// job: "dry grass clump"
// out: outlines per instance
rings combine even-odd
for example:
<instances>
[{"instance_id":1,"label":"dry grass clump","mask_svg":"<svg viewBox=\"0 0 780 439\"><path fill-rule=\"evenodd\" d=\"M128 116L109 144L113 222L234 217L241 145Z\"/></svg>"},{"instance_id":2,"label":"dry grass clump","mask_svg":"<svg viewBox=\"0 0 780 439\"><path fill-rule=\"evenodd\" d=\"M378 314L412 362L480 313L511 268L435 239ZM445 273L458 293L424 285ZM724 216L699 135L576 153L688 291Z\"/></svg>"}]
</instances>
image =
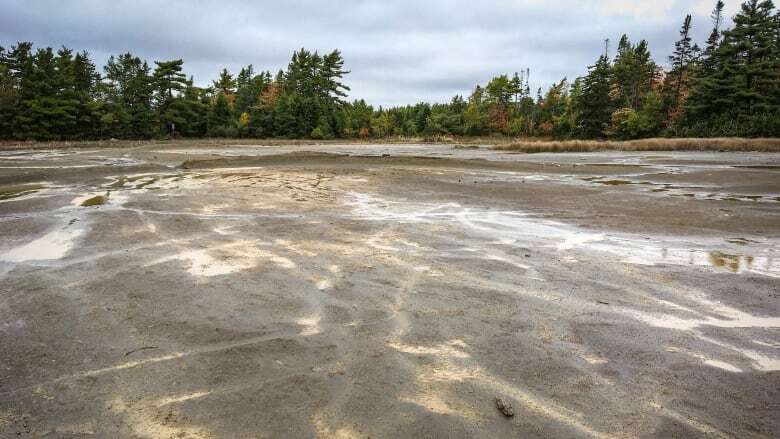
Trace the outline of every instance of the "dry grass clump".
<instances>
[{"instance_id":1,"label":"dry grass clump","mask_svg":"<svg viewBox=\"0 0 780 439\"><path fill-rule=\"evenodd\" d=\"M86 200L81 203L82 208L83 207L87 207L98 206L106 204L108 201L108 196L100 195L97 196L93 197Z\"/></svg>"},{"instance_id":2,"label":"dry grass clump","mask_svg":"<svg viewBox=\"0 0 780 439\"><path fill-rule=\"evenodd\" d=\"M506 144L495 145L494 150L515 151L529 153L556 152L588 152L614 150L623 151L746 151L769 152L780 152L780 138L760 138L756 139L742 138L653 138L628 141L567 140L567 141L531 140L516 141Z\"/></svg>"},{"instance_id":3,"label":"dry grass clump","mask_svg":"<svg viewBox=\"0 0 780 439\"><path fill-rule=\"evenodd\" d=\"M36 192L46 186L42 184L23 184L19 185L4 186L0 187L0 200L6 200L15 198L30 194Z\"/></svg>"}]
</instances>

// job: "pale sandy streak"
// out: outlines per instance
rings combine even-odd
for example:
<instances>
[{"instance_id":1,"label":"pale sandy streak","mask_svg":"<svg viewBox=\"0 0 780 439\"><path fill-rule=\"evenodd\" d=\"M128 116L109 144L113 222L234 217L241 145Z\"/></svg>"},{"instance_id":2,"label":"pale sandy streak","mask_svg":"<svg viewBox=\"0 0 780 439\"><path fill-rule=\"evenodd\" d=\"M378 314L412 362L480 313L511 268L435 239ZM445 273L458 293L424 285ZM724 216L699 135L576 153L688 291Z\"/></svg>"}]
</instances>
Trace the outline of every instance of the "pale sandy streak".
<instances>
[{"instance_id":1,"label":"pale sandy streak","mask_svg":"<svg viewBox=\"0 0 780 439\"><path fill-rule=\"evenodd\" d=\"M187 351L170 353L160 356L137 360L97 369L87 370L64 376L32 385L0 393L0 395L9 395L32 389L40 386L75 380L88 377L92 377L134 368L140 366L165 362L195 355L206 354L249 345L284 337L292 338L297 335L285 332L277 332L268 335L256 337L236 342L228 343L220 343L202 347Z\"/></svg>"}]
</instances>

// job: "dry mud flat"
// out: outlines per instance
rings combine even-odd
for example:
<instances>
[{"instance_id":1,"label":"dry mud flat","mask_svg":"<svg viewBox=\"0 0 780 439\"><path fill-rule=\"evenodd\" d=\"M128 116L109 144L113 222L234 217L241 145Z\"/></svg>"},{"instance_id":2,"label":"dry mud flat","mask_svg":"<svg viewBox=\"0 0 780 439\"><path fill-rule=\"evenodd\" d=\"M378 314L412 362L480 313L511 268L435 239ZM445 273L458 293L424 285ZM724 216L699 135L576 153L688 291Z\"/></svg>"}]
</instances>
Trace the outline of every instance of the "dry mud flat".
<instances>
[{"instance_id":1,"label":"dry mud flat","mask_svg":"<svg viewBox=\"0 0 780 439\"><path fill-rule=\"evenodd\" d=\"M0 153L0 437L212 438L301 437L775 437L780 435L780 161L777 154L716 154L710 153L526 155L414 145L330 147L300 150L290 147L13 151ZM496 408L496 398L511 404L514 417L506 417Z\"/></svg>"}]
</instances>

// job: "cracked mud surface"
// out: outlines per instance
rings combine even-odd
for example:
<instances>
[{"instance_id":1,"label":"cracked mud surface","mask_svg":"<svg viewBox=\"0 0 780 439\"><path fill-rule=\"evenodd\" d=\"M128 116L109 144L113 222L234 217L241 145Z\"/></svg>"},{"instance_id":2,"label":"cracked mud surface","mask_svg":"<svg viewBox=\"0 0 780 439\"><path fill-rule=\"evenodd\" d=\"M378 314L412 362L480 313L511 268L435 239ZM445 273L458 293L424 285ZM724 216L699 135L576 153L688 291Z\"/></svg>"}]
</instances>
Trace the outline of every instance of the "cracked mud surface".
<instances>
[{"instance_id":1,"label":"cracked mud surface","mask_svg":"<svg viewBox=\"0 0 780 439\"><path fill-rule=\"evenodd\" d=\"M159 149L4 151L0 161L0 437L256 438L260 437L777 437L780 432L780 173L778 154L636 153L526 155L419 145ZM515 416L507 419L496 407L496 397L511 403ZM105 196L102 204L84 207L84 201Z\"/></svg>"}]
</instances>

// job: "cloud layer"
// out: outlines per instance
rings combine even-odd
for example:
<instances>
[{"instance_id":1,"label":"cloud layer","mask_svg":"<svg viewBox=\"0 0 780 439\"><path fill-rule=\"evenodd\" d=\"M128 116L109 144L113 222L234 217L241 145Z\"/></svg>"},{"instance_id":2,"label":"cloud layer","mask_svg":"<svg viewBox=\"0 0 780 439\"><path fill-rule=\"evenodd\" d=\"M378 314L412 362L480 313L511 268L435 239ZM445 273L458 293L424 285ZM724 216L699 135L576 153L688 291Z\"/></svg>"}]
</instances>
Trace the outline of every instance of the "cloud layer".
<instances>
[{"instance_id":1,"label":"cloud layer","mask_svg":"<svg viewBox=\"0 0 780 439\"><path fill-rule=\"evenodd\" d=\"M284 2L216 0L106 0L34 1L0 0L0 45L7 46L26 39L42 46L60 46L88 50L100 65L111 54L129 51L150 60L184 58L186 70L201 84L208 84L224 66L234 72L250 62L259 69L275 71L286 66L292 51L301 47L322 51L340 48L352 73L347 78L352 98L363 98L376 105L395 105L426 101L446 101L455 94L466 94L478 83L483 83L495 75L530 68L533 87L544 87L563 78L580 76L602 51L605 37L615 42L626 32L632 40L647 39L657 62L665 63L686 12L694 15L695 37L702 42L710 31L709 13L715 1L705 0L564 0L556 2L537 0L498 0L478 2L463 0L288 0ZM727 1L727 13L737 12L738 1Z\"/></svg>"}]
</instances>

